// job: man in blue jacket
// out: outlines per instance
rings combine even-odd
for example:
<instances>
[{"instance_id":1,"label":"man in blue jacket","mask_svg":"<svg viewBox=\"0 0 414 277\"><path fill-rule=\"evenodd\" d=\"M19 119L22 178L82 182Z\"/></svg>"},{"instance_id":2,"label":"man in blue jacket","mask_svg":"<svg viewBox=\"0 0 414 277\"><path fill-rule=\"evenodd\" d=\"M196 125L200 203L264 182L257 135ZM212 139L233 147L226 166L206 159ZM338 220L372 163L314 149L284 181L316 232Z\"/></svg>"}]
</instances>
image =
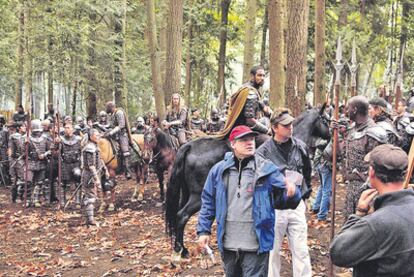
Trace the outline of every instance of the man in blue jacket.
<instances>
[{"instance_id":1,"label":"man in blue jacket","mask_svg":"<svg viewBox=\"0 0 414 277\"><path fill-rule=\"evenodd\" d=\"M274 205L288 208L297 206L301 198L300 192L294 184L286 183L284 177L279 170L273 163L255 155L255 137L257 133L252 131L248 126L240 125L233 129L229 138L233 152L226 153L225 158L210 169L202 195L202 202L197 229L199 237L199 245L203 248L207 246L210 239L212 222L217 218L217 241L224 265L226 276L267 276L268 268L269 251L273 248L275 215Z\"/></svg>"}]
</instances>

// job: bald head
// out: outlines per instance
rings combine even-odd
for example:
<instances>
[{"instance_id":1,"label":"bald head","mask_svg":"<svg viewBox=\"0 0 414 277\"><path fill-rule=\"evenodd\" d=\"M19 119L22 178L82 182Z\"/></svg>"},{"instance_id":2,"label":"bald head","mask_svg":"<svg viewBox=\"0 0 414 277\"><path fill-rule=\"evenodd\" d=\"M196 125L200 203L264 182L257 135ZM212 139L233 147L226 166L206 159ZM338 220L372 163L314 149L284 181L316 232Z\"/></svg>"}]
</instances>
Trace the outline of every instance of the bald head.
<instances>
[{"instance_id":1,"label":"bald head","mask_svg":"<svg viewBox=\"0 0 414 277\"><path fill-rule=\"evenodd\" d=\"M368 114L368 110L369 104L368 99L364 96L359 95L353 97L349 99L348 104L348 108L349 118L354 121L355 121L356 115L367 116Z\"/></svg>"}]
</instances>

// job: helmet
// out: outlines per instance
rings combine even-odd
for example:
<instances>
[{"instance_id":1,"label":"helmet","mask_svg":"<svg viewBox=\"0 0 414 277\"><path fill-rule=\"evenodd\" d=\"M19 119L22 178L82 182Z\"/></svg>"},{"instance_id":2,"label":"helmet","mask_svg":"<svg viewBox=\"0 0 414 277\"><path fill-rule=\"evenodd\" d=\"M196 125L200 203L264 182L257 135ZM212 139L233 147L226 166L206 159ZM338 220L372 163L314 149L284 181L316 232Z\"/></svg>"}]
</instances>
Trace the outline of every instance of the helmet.
<instances>
[{"instance_id":1,"label":"helmet","mask_svg":"<svg viewBox=\"0 0 414 277\"><path fill-rule=\"evenodd\" d=\"M64 122L72 122L73 121L71 116L69 115L68 115L64 117Z\"/></svg>"},{"instance_id":2,"label":"helmet","mask_svg":"<svg viewBox=\"0 0 414 277\"><path fill-rule=\"evenodd\" d=\"M48 127L49 128L51 123L50 120L46 119L42 121L42 126L44 127Z\"/></svg>"},{"instance_id":3,"label":"helmet","mask_svg":"<svg viewBox=\"0 0 414 277\"><path fill-rule=\"evenodd\" d=\"M41 121L37 119L31 121L31 126L32 132L42 132L43 130Z\"/></svg>"},{"instance_id":4,"label":"helmet","mask_svg":"<svg viewBox=\"0 0 414 277\"><path fill-rule=\"evenodd\" d=\"M83 124L84 122L84 120L82 116L77 116L76 119L76 123L79 124Z\"/></svg>"},{"instance_id":5,"label":"helmet","mask_svg":"<svg viewBox=\"0 0 414 277\"><path fill-rule=\"evenodd\" d=\"M115 189L116 184L114 180L110 179L111 180L108 180L104 183L102 187L103 187L103 191L105 192L107 191L111 191L114 187Z\"/></svg>"},{"instance_id":6,"label":"helmet","mask_svg":"<svg viewBox=\"0 0 414 277\"><path fill-rule=\"evenodd\" d=\"M136 120L137 124L144 124L144 120L143 117L140 116L136 118L138 119Z\"/></svg>"},{"instance_id":7,"label":"helmet","mask_svg":"<svg viewBox=\"0 0 414 277\"><path fill-rule=\"evenodd\" d=\"M107 113L104 111L100 111L99 116L100 117L107 117Z\"/></svg>"}]
</instances>

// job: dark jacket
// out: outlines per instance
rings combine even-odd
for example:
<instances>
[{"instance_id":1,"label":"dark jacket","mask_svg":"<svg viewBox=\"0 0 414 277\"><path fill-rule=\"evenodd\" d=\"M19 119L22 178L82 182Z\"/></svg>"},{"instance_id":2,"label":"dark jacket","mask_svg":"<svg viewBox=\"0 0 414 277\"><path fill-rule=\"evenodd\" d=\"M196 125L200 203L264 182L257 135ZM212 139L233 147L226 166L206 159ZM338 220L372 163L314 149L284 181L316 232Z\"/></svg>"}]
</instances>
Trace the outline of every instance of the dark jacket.
<instances>
[{"instance_id":1,"label":"dark jacket","mask_svg":"<svg viewBox=\"0 0 414 277\"><path fill-rule=\"evenodd\" d=\"M273 138L268 140L259 147L257 151L257 154L269 160L275 164L280 170L284 175L286 170L291 170L299 172L303 175L304 184L302 188L302 198L306 199L309 197L312 191L311 186L311 162L309 158L308 149L305 143L302 141L293 137L291 137L292 143L291 150L289 154L287 161L283 155L280 151Z\"/></svg>"},{"instance_id":2,"label":"dark jacket","mask_svg":"<svg viewBox=\"0 0 414 277\"><path fill-rule=\"evenodd\" d=\"M277 197L278 201L291 204L297 206L301 198L300 191L296 190L295 194L291 199L287 199L284 179L279 169L272 163L256 155L255 157L256 169L256 182L254 188L252 213L257 237L259 245L259 253L267 252L273 249L274 235L275 213L272 194L275 193L283 194L283 197ZM202 195L202 204L198 219L197 234L211 234L211 227L215 218L217 221L217 240L220 252L224 252L223 241L227 211L227 190L223 180L223 173L234 165L234 153L228 152L225 156L224 160L214 165L210 171L205 184ZM290 207L286 203L286 209Z\"/></svg>"},{"instance_id":3,"label":"dark jacket","mask_svg":"<svg viewBox=\"0 0 414 277\"><path fill-rule=\"evenodd\" d=\"M362 217L355 215L351 215L348 220L334 239L330 248L331 261L337 266L354 268L353 275L357 277L384 276L394 277L403 276L414 276L414 218L411 213L414 209L414 192L411 188L405 190L384 194L376 198L374 202L375 213Z\"/></svg>"}]
</instances>

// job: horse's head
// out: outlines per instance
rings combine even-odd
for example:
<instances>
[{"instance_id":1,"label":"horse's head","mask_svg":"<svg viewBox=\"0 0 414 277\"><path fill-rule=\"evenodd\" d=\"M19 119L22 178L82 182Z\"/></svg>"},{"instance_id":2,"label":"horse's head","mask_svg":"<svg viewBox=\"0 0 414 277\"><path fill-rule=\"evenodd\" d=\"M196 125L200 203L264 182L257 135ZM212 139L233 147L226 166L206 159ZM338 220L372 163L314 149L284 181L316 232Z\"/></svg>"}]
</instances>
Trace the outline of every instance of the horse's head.
<instances>
[{"instance_id":1,"label":"horse's head","mask_svg":"<svg viewBox=\"0 0 414 277\"><path fill-rule=\"evenodd\" d=\"M146 132L144 134L144 149L142 154L143 156L142 158L147 161L151 160L153 156L153 150L157 144L157 139L156 132L153 127L149 128L148 128Z\"/></svg>"},{"instance_id":2,"label":"horse's head","mask_svg":"<svg viewBox=\"0 0 414 277\"><path fill-rule=\"evenodd\" d=\"M312 135L320 138L329 140L331 136L329 127L330 121L330 120L327 114L325 113L326 103L324 103L320 109L319 111L315 109L315 118L313 126L313 130Z\"/></svg>"},{"instance_id":3,"label":"horse's head","mask_svg":"<svg viewBox=\"0 0 414 277\"><path fill-rule=\"evenodd\" d=\"M326 103L319 109L312 109L306 111L296 118L294 122L294 126L293 135L298 138L304 141L308 145L310 145L314 139L314 138L319 137L323 139L330 139L329 123L329 119L325 112Z\"/></svg>"}]
</instances>

